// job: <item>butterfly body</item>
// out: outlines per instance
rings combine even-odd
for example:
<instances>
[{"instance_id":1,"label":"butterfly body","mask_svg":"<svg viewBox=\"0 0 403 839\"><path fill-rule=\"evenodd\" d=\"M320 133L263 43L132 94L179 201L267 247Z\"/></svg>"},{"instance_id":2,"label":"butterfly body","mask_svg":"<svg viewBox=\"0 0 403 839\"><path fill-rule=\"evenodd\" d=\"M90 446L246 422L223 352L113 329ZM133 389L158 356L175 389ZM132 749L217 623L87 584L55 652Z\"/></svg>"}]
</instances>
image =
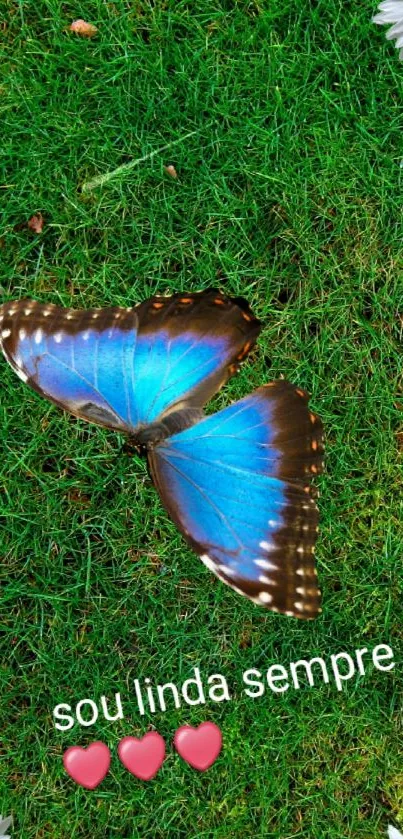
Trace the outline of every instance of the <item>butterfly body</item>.
<instances>
[{"instance_id":1,"label":"butterfly body","mask_svg":"<svg viewBox=\"0 0 403 839\"><path fill-rule=\"evenodd\" d=\"M307 393L284 381L273 382L214 415L205 416L203 407L237 369L256 341L261 325L242 298L230 299L216 290L154 298L127 310L119 307L78 311L32 301L11 302L0 307L1 344L3 353L17 374L39 393L80 418L126 433L131 444L147 455L151 474L165 507L193 549L221 580L256 603L271 609L304 618L314 617L320 609L313 554L317 531L318 514L310 479L322 469L322 430L320 420L309 410Z\"/></svg>"},{"instance_id":2,"label":"butterfly body","mask_svg":"<svg viewBox=\"0 0 403 839\"><path fill-rule=\"evenodd\" d=\"M197 408L182 408L166 415L162 420L140 427L130 437L131 444L137 447L142 451L149 452L168 438L185 430L200 421L205 417L204 411Z\"/></svg>"}]
</instances>

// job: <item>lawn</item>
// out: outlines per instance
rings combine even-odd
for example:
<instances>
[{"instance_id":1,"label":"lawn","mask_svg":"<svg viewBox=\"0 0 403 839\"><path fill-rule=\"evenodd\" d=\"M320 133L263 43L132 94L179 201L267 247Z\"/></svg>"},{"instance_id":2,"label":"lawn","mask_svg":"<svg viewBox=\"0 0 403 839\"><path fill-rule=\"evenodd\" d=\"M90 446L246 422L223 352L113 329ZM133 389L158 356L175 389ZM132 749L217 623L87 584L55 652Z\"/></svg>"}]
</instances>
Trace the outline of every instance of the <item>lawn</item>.
<instances>
[{"instance_id":1,"label":"lawn","mask_svg":"<svg viewBox=\"0 0 403 839\"><path fill-rule=\"evenodd\" d=\"M403 828L402 701L403 550L402 237L402 65L382 29L370 23L377 6L333 0L235 0L173 0L60 3L50 0L0 0L0 279L2 300L28 297L77 307L131 305L152 295L217 287L229 295L243 295L265 325L257 346L241 371L210 404L214 410L281 375L308 391L325 428L326 471L318 480L321 522L316 561L323 595L323 614L314 622L301 622L262 610L222 585L190 551L162 508L143 461L125 451L123 438L65 415L24 386L5 362L1 362L0 567L1 595L0 813L14 815L13 839L211 839L374 839L385 836L388 822ZM338 691L332 681L252 698L243 691L242 672L367 647L388 643L395 653L396 668L383 673L370 666ZM138 714L133 681L183 684L197 666L203 679L218 672L228 679L232 700ZM171 745L176 728L212 720L222 728L223 750L216 763L203 774L183 763ZM167 758L154 781L137 781L119 762L116 750L122 736L143 734L154 727L167 741ZM64 772L61 755L71 745L85 746L96 740L105 742L112 751L111 772L94 792L79 788ZM116 691L124 701L125 719L56 730L51 712L57 703L108 697L112 711ZM98 36L87 40L67 30L77 16L96 24ZM45 222L41 234L28 229L28 218L41 211ZM98 187L93 179L112 173ZM174 165L177 178L164 169Z\"/></svg>"}]
</instances>

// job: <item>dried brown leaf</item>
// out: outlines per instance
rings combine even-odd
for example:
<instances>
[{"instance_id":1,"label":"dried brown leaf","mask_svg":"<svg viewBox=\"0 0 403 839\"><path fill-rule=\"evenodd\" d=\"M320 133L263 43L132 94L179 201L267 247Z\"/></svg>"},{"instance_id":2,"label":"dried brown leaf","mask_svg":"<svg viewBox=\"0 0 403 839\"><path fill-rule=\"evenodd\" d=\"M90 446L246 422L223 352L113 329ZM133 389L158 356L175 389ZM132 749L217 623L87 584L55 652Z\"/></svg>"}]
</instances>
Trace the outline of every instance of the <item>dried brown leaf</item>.
<instances>
[{"instance_id":1,"label":"dried brown leaf","mask_svg":"<svg viewBox=\"0 0 403 839\"><path fill-rule=\"evenodd\" d=\"M172 178L176 179L178 176L177 172L175 168L172 164L169 165L164 167L165 172L171 176Z\"/></svg>"},{"instance_id":2,"label":"dried brown leaf","mask_svg":"<svg viewBox=\"0 0 403 839\"><path fill-rule=\"evenodd\" d=\"M39 235L42 232L44 224L44 218L40 212L35 214L31 217L27 223L28 228Z\"/></svg>"},{"instance_id":3,"label":"dried brown leaf","mask_svg":"<svg viewBox=\"0 0 403 839\"><path fill-rule=\"evenodd\" d=\"M73 21L69 28L73 32L83 37L93 37L99 32L96 26L81 19Z\"/></svg>"}]
</instances>

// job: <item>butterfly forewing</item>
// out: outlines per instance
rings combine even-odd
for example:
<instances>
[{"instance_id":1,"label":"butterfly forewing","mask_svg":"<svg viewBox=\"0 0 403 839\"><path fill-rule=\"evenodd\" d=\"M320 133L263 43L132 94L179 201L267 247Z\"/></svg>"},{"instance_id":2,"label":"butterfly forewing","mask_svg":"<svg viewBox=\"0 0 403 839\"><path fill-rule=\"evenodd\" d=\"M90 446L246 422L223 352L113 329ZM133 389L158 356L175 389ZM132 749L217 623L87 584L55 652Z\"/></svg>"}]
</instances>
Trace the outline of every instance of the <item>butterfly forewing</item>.
<instances>
[{"instance_id":1,"label":"butterfly forewing","mask_svg":"<svg viewBox=\"0 0 403 839\"><path fill-rule=\"evenodd\" d=\"M76 310L30 301L6 304L0 307L1 345L6 358L19 376L41 394L79 417L127 432L134 436L139 427L152 423L178 405L202 406L226 381L255 342L260 326L246 305L214 291L153 298L131 309L115 308Z\"/></svg>"}]
</instances>

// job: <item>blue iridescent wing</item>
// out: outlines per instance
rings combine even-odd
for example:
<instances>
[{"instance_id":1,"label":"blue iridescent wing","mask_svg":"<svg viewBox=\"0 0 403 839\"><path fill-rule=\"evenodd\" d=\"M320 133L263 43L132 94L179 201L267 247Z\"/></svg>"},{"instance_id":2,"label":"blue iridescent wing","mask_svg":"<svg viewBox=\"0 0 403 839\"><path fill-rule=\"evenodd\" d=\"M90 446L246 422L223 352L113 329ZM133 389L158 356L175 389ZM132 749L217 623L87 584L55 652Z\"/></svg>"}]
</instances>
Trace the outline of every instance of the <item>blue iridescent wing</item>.
<instances>
[{"instance_id":1,"label":"blue iridescent wing","mask_svg":"<svg viewBox=\"0 0 403 839\"><path fill-rule=\"evenodd\" d=\"M231 299L214 290L204 292L152 298L131 309L115 308L76 310L26 300L4 304L0 309L1 345L4 355L18 375L42 395L79 417L135 435L136 431L177 408L202 406L236 370L240 362L254 344L261 326L242 299Z\"/></svg>"},{"instance_id":2,"label":"blue iridescent wing","mask_svg":"<svg viewBox=\"0 0 403 839\"><path fill-rule=\"evenodd\" d=\"M149 455L152 476L167 510L189 543L207 566L224 582L256 603L276 611L302 618L314 618L319 610L320 597L313 556L318 527L318 513L309 479L322 470L322 426L318 417L309 410L307 393L284 381L277 381L259 389L244 399L160 443Z\"/></svg>"}]
</instances>

